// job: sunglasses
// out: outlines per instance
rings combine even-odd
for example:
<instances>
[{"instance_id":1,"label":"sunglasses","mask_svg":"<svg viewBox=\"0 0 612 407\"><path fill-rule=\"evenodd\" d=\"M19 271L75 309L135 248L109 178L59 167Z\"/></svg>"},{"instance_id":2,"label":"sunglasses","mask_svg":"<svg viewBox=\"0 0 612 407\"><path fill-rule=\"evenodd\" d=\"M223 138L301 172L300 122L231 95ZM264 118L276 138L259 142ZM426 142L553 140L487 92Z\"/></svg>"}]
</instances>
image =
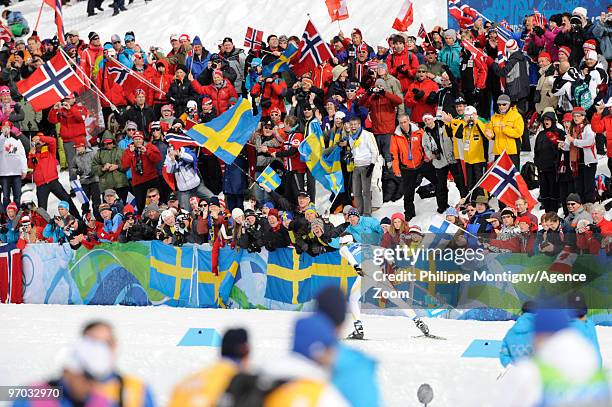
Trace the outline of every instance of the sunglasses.
<instances>
[{"instance_id":1,"label":"sunglasses","mask_svg":"<svg viewBox=\"0 0 612 407\"><path fill-rule=\"evenodd\" d=\"M346 92L348 93L352 93L356 92L356 89L347 89Z\"/></svg>"},{"instance_id":2,"label":"sunglasses","mask_svg":"<svg viewBox=\"0 0 612 407\"><path fill-rule=\"evenodd\" d=\"M127 132L134 132L137 130L135 129L127 129Z\"/></svg>"},{"instance_id":3,"label":"sunglasses","mask_svg":"<svg viewBox=\"0 0 612 407\"><path fill-rule=\"evenodd\" d=\"M153 128L150 130L155 131L161 131L161 128Z\"/></svg>"},{"instance_id":4,"label":"sunglasses","mask_svg":"<svg viewBox=\"0 0 612 407\"><path fill-rule=\"evenodd\" d=\"M121 41L114 41L113 44L121 44Z\"/></svg>"},{"instance_id":5,"label":"sunglasses","mask_svg":"<svg viewBox=\"0 0 612 407\"><path fill-rule=\"evenodd\" d=\"M264 129L272 130L273 128L273 126L267 125L263 126Z\"/></svg>"},{"instance_id":6,"label":"sunglasses","mask_svg":"<svg viewBox=\"0 0 612 407\"><path fill-rule=\"evenodd\" d=\"M510 104L504 103L499 103L496 105L501 106L507 106Z\"/></svg>"},{"instance_id":7,"label":"sunglasses","mask_svg":"<svg viewBox=\"0 0 612 407\"><path fill-rule=\"evenodd\" d=\"M417 73L426 73L426 71L424 70L418 70Z\"/></svg>"},{"instance_id":8,"label":"sunglasses","mask_svg":"<svg viewBox=\"0 0 612 407\"><path fill-rule=\"evenodd\" d=\"M274 116L278 116L281 114L277 113L272 113L269 115Z\"/></svg>"},{"instance_id":9,"label":"sunglasses","mask_svg":"<svg viewBox=\"0 0 612 407\"><path fill-rule=\"evenodd\" d=\"M159 195L154 194L156 195L148 195L147 198L155 198Z\"/></svg>"},{"instance_id":10,"label":"sunglasses","mask_svg":"<svg viewBox=\"0 0 612 407\"><path fill-rule=\"evenodd\" d=\"M202 204L201 203L200 208L208 207L208 204L204 203L205 204Z\"/></svg>"},{"instance_id":11,"label":"sunglasses","mask_svg":"<svg viewBox=\"0 0 612 407\"><path fill-rule=\"evenodd\" d=\"M567 206L574 206L578 204L575 202L567 202Z\"/></svg>"}]
</instances>

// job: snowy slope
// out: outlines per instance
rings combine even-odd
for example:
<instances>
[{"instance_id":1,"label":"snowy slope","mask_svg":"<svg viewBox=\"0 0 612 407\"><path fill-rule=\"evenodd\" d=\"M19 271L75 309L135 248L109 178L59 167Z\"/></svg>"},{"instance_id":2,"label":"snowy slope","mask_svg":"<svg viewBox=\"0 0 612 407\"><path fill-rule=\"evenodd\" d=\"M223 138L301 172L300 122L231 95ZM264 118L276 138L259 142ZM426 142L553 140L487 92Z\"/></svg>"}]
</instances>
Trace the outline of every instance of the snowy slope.
<instances>
[{"instance_id":1,"label":"snowy slope","mask_svg":"<svg viewBox=\"0 0 612 407\"><path fill-rule=\"evenodd\" d=\"M97 31L103 40L108 40L115 32L122 37L125 31L135 30L137 42L147 49L152 45L169 48L169 36L173 33L187 33L192 37L197 34L208 49L215 50L218 42L228 35L241 48L247 25L264 31L264 38L271 33L301 36L309 14L326 41L338 33L338 24L330 22L324 0L301 0L290 2L283 0L153 0L145 6L144 0L137 0L130 6L128 11L112 18L111 2L107 0L103 6L106 10L95 17L86 18L86 0L64 8L65 30L78 29L82 38L86 38L89 31ZM360 27L367 42L374 45L393 32L391 26L401 7L403 0L348 0L349 19L340 22L340 26L347 36L354 27ZM436 25L445 26L447 21L446 0L441 0L414 2L414 18L416 22L423 22L429 30ZM23 12L33 28L40 4L40 0L27 0L12 7ZM52 36L55 32L52 9L46 7L38 30L43 38ZM420 25L415 23L410 32L415 35Z\"/></svg>"},{"instance_id":2,"label":"snowy slope","mask_svg":"<svg viewBox=\"0 0 612 407\"><path fill-rule=\"evenodd\" d=\"M176 347L188 328L214 328L221 332L228 327L243 326L248 329L252 345L253 364L256 368L282 357L289 350L294 319L304 314L279 311L192 309L182 308L156 307L25 305L3 305L0 315L0 385L15 385L48 378L58 373L58 357L60 350L74 342L85 321L101 318L111 321L117 330L120 355L119 367L122 371L140 376L151 384L160 406L166 404L173 385L188 373L204 367L217 357L217 349L204 347ZM473 339L501 339L512 322L485 322L436 319L427 321L433 333L447 337L447 342L412 338L418 333L412 322L406 318L364 315L364 324L369 341L351 341L348 345L358 347L379 361L379 381L386 407L417 406L416 392L420 384L429 383L434 389L433 407L491 406L495 387L495 380L502 367L496 359L461 358L460 356ZM608 367L612 365L612 328L597 327L604 363Z\"/></svg>"}]
</instances>

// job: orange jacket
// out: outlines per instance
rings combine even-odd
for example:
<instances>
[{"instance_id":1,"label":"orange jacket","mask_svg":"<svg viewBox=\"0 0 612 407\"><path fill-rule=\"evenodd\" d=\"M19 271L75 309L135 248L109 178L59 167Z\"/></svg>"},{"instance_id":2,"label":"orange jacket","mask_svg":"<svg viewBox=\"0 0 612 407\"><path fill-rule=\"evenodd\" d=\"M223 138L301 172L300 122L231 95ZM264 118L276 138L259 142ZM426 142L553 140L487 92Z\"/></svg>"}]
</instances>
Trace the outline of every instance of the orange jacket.
<instances>
[{"instance_id":1,"label":"orange jacket","mask_svg":"<svg viewBox=\"0 0 612 407\"><path fill-rule=\"evenodd\" d=\"M392 137L390 149L393 160L392 165L394 174L397 176L401 176L401 169L417 169L422 165L424 157L424 153L422 145L422 138L425 132L421 129L412 132L409 137L404 136L399 126L398 127Z\"/></svg>"}]
</instances>

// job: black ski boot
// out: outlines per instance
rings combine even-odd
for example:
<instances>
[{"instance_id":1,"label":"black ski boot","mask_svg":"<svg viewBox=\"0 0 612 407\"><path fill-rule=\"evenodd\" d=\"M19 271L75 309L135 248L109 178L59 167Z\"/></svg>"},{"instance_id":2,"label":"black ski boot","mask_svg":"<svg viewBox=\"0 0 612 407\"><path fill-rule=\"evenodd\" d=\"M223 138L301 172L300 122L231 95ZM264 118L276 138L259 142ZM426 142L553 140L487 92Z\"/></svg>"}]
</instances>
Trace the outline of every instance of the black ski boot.
<instances>
[{"instance_id":1,"label":"black ski boot","mask_svg":"<svg viewBox=\"0 0 612 407\"><path fill-rule=\"evenodd\" d=\"M364 338L364 332L362 324L360 320L358 320L354 322L354 324L355 330L346 338L348 339L363 340Z\"/></svg>"},{"instance_id":2,"label":"black ski boot","mask_svg":"<svg viewBox=\"0 0 612 407\"><path fill-rule=\"evenodd\" d=\"M429 336L429 330L428 326L419 318L417 317L412 320L414 321L417 328L422 332L424 336Z\"/></svg>"},{"instance_id":3,"label":"black ski boot","mask_svg":"<svg viewBox=\"0 0 612 407\"><path fill-rule=\"evenodd\" d=\"M353 266L358 275L362 277L364 276L364 273L361 266L359 265L355 265Z\"/></svg>"}]
</instances>

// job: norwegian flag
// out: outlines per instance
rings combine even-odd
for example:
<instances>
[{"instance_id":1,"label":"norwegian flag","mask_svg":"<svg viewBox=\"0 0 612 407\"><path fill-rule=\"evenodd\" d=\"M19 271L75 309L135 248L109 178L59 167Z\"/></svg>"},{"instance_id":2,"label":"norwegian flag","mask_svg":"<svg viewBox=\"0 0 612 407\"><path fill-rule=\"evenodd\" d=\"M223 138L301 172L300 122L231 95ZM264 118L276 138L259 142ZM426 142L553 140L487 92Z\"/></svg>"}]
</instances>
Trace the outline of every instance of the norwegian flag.
<instances>
[{"instance_id":1,"label":"norwegian flag","mask_svg":"<svg viewBox=\"0 0 612 407\"><path fill-rule=\"evenodd\" d=\"M476 10L467 5L462 5L460 0L449 0L448 5L448 9L449 13L458 23L461 28L471 27L476 19L480 16L480 13Z\"/></svg>"},{"instance_id":2,"label":"norwegian flag","mask_svg":"<svg viewBox=\"0 0 612 407\"><path fill-rule=\"evenodd\" d=\"M492 166L488 173L480 183L479 186L488 191L499 199L498 200L509 206L514 207L516 200L522 196L527 200L529 208L533 208L537 203L531 194L523 178L514 165L508 154L504 151L498 159Z\"/></svg>"},{"instance_id":3,"label":"norwegian flag","mask_svg":"<svg viewBox=\"0 0 612 407\"><path fill-rule=\"evenodd\" d=\"M165 135L165 139L167 143L172 145L175 149L179 149L182 147L197 147L199 146L194 139L188 136L184 133L169 133Z\"/></svg>"},{"instance_id":4,"label":"norwegian flag","mask_svg":"<svg viewBox=\"0 0 612 407\"><path fill-rule=\"evenodd\" d=\"M414 17L413 4L411 0L405 0L396 18L393 23L392 28L398 31L405 32L410 26L414 22Z\"/></svg>"},{"instance_id":5,"label":"norwegian flag","mask_svg":"<svg viewBox=\"0 0 612 407\"><path fill-rule=\"evenodd\" d=\"M533 9L534 13L534 21L533 21L536 26L539 26L543 28L546 26L547 22L546 18L536 9L535 8Z\"/></svg>"},{"instance_id":6,"label":"norwegian flag","mask_svg":"<svg viewBox=\"0 0 612 407\"><path fill-rule=\"evenodd\" d=\"M311 20L309 20L305 28L299 48L299 58L294 68L294 72L299 76L306 72L310 71L329 59L333 56L332 52L326 42L322 38L317 30Z\"/></svg>"},{"instance_id":7,"label":"norwegian flag","mask_svg":"<svg viewBox=\"0 0 612 407\"><path fill-rule=\"evenodd\" d=\"M115 83L121 86L125 84L127 80L130 75L128 69L124 67L117 61L113 59L109 59L107 62L107 71L109 75Z\"/></svg>"},{"instance_id":8,"label":"norwegian flag","mask_svg":"<svg viewBox=\"0 0 612 407\"><path fill-rule=\"evenodd\" d=\"M349 18L348 10L347 5L347 0L325 0L326 5L328 9L328 13L330 17L332 22L336 21L340 21Z\"/></svg>"},{"instance_id":9,"label":"norwegian flag","mask_svg":"<svg viewBox=\"0 0 612 407\"><path fill-rule=\"evenodd\" d=\"M49 5L50 7L54 9L55 15L55 21L57 28L57 34L59 42L63 47L65 44L65 38L63 18L62 7L62 0L43 0L45 4Z\"/></svg>"},{"instance_id":10,"label":"norwegian flag","mask_svg":"<svg viewBox=\"0 0 612 407\"><path fill-rule=\"evenodd\" d=\"M427 32L423 24L424 23L421 23L418 33L418 37L424 40L427 36Z\"/></svg>"},{"instance_id":11,"label":"norwegian flag","mask_svg":"<svg viewBox=\"0 0 612 407\"><path fill-rule=\"evenodd\" d=\"M22 80L17 83L17 87L21 95L32 104L35 111L39 111L49 107L60 101L71 93L81 88L83 84L78 76L61 53L57 53L54 57L35 70L33 74L26 79Z\"/></svg>"},{"instance_id":12,"label":"norwegian flag","mask_svg":"<svg viewBox=\"0 0 612 407\"><path fill-rule=\"evenodd\" d=\"M477 48L474 44L467 40L463 40L461 44L462 44L463 47L473 55L474 59L478 59L482 61L486 61L487 57L481 49Z\"/></svg>"},{"instance_id":13,"label":"norwegian flag","mask_svg":"<svg viewBox=\"0 0 612 407\"><path fill-rule=\"evenodd\" d=\"M244 46L256 51L261 49L262 47L263 36L264 32L253 28L248 26L244 42Z\"/></svg>"}]
</instances>

